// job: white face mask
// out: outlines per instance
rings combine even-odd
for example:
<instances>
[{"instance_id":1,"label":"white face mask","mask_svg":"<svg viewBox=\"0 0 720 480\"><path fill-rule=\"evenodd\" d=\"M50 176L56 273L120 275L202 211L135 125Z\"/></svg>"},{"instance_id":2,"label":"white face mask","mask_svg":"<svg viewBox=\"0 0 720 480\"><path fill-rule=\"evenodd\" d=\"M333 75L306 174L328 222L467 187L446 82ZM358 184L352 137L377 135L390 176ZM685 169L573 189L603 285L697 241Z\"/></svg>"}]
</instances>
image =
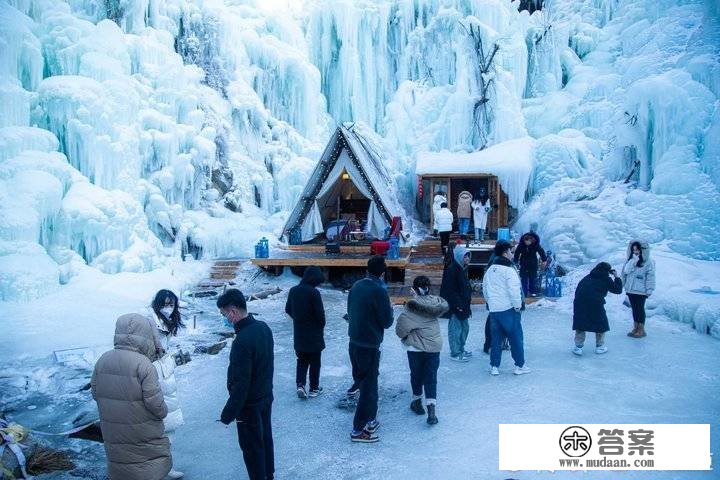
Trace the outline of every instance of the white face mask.
<instances>
[{"instance_id":1,"label":"white face mask","mask_svg":"<svg viewBox=\"0 0 720 480\"><path fill-rule=\"evenodd\" d=\"M429 293L429 289L426 287L421 287L417 289L419 290L418 291L419 295L424 296L428 294Z\"/></svg>"},{"instance_id":2,"label":"white face mask","mask_svg":"<svg viewBox=\"0 0 720 480\"><path fill-rule=\"evenodd\" d=\"M160 311L166 318L170 318L170 316L172 313L174 309L174 307L173 307L167 306L169 307L163 307Z\"/></svg>"}]
</instances>

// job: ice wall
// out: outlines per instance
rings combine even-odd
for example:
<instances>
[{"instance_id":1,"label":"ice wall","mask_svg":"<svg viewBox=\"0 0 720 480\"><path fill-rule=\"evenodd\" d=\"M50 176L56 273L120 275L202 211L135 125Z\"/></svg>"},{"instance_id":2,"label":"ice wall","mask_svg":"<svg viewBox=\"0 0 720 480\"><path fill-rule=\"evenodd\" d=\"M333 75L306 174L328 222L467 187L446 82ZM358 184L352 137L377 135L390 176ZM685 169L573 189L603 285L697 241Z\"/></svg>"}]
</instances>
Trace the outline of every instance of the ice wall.
<instances>
[{"instance_id":1,"label":"ice wall","mask_svg":"<svg viewBox=\"0 0 720 480\"><path fill-rule=\"evenodd\" d=\"M164 0L102 1L13 0L0 2L0 191L4 266L3 299L30 298L45 291L31 286L13 251L34 257L46 267L54 262L54 283L67 281L86 264L107 272L151 270L170 256L185 254L208 257L248 255L257 236L271 234L294 203L332 125L321 93L319 71L310 63L300 24L291 18L269 14L253 2L227 6L223 2ZM13 278L24 284L28 288L13 287ZM266 217L280 213L280 220L266 221Z\"/></svg>"}]
</instances>

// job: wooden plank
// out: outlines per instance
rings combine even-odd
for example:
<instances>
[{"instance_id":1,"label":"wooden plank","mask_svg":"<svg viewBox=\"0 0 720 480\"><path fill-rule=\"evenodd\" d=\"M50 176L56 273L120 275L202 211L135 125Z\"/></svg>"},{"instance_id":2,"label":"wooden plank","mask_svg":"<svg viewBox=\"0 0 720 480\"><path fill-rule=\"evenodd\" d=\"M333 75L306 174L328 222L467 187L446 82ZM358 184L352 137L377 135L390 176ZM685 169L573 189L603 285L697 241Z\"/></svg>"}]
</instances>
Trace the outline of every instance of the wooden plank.
<instances>
[{"instance_id":1,"label":"wooden plank","mask_svg":"<svg viewBox=\"0 0 720 480\"><path fill-rule=\"evenodd\" d=\"M314 257L280 258L264 258L250 259L254 265L265 267L282 266L309 266L332 267L366 267L369 256L361 257L363 258L347 257L316 256ZM386 266L396 268L405 268L408 263L407 259L400 259L398 260L386 260Z\"/></svg>"},{"instance_id":2,"label":"wooden plank","mask_svg":"<svg viewBox=\"0 0 720 480\"><path fill-rule=\"evenodd\" d=\"M296 252L316 253L323 254L325 253L325 245L309 244L305 245L290 245L285 248L280 248L277 250L282 250ZM341 253L356 254L363 254L370 255L370 243L356 245L350 244L341 244L340 249ZM405 256L409 254L412 247L408 246L400 247L401 256Z\"/></svg>"}]
</instances>

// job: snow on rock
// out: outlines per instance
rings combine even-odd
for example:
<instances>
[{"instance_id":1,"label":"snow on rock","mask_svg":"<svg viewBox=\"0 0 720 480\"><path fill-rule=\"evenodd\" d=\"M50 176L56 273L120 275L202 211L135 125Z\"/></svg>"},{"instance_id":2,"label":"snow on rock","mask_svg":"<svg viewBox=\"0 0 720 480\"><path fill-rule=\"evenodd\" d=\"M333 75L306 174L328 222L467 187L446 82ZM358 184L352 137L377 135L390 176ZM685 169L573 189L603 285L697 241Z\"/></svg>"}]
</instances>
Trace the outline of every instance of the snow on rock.
<instances>
[{"instance_id":1,"label":"snow on rock","mask_svg":"<svg viewBox=\"0 0 720 480\"><path fill-rule=\"evenodd\" d=\"M433 174L457 174L461 173L488 174L497 176L502 189L508 196L509 204L517 208L525 204L525 196L534 167L533 150L536 141L529 137L525 137L500 143L487 149L471 153L431 152L421 152L418 156L416 166L416 175Z\"/></svg>"},{"instance_id":2,"label":"snow on rock","mask_svg":"<svg viewBox=\"0 0 720 480\"><path fill-rule=\"evenodd\" d=\"M34 242L20 241L9 242L4 240L0 240L0 301L29 301L46 295L57 288L59 280L59 273L58 266L40 245ZM9 325L4 325L3 330L11 332ZM3 337L11 337L9 334Z\"/></svg>"},{"instance_id":3,"label":"snow on rock","mask_svg":"<svg viewBox=\"0 0 720 480\"><path fill-rule=\"evenodd\" d=\"M26 150L31 150L43 152L52 152L57 151L59 147L59 143L56 137L49 131L35 127L24 127L15 126L0 128L0 164L6 160L16 156Z\"/></svg>"}]
</instances>

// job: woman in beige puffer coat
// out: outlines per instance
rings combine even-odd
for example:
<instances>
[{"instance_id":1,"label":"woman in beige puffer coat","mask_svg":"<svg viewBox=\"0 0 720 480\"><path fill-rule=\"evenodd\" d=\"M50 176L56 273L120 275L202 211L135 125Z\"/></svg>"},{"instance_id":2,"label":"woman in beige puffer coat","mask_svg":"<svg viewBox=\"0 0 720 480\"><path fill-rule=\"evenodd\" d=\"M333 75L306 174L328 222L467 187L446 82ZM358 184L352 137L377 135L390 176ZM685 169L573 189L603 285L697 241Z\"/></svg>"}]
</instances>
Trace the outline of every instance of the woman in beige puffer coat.
<instances>
[{"instance_id":1,"label":"woman in beige puffer coat","mask_svg":"<svg viewBox=\"0 0 720 480\"><path fill-rule=\"evenodd\" d=\"M473 198L471 193L467 191L463 191L459 194L458 201L457 212L459 233L462 235L466 235L469 231L470 219L472 215L472 204Z\"/></svg>"},{"instance_id":2,"label":"woman in beige puffer coat","mask_svg":"<svg viewBox=\"0 0 720 480\"><path fill-rule=\"evenodd\" d=\"M164 432L163 418L167 415L167 407L164 401L156 369L150 361L156 355L152 327L146 318L138 314L127 314L117 318L113 350L104 353L95 365L91 382L92 394L98 405L102 432L108 465L108 475L111 480L161 480L170 472L172 463L169 440Z\"/></svg>"},{"instance_id":3,"label":"woman in beige puffer coat","mask_svg":"<svg viewBox=\"0 0 720 480\"><path fill-rule=\"evenodd\" d=\"M427 406L427 423L432 425L438 422L435 410L437 389L437 371L439 367L439 353L442 349L443 341L438 318L448 310L448 303L441 297L429 294L431 285L427 276L417 276L413 283L413 290L416 296L408 301L403 312L399 316L396 325L396 332L407 352L408 360L411 373L411 385L413 394L410 406L411 410L419 415L423 415L425 411L422 405L422 396L424 392Z\"/></svg>"}]
</instances>

